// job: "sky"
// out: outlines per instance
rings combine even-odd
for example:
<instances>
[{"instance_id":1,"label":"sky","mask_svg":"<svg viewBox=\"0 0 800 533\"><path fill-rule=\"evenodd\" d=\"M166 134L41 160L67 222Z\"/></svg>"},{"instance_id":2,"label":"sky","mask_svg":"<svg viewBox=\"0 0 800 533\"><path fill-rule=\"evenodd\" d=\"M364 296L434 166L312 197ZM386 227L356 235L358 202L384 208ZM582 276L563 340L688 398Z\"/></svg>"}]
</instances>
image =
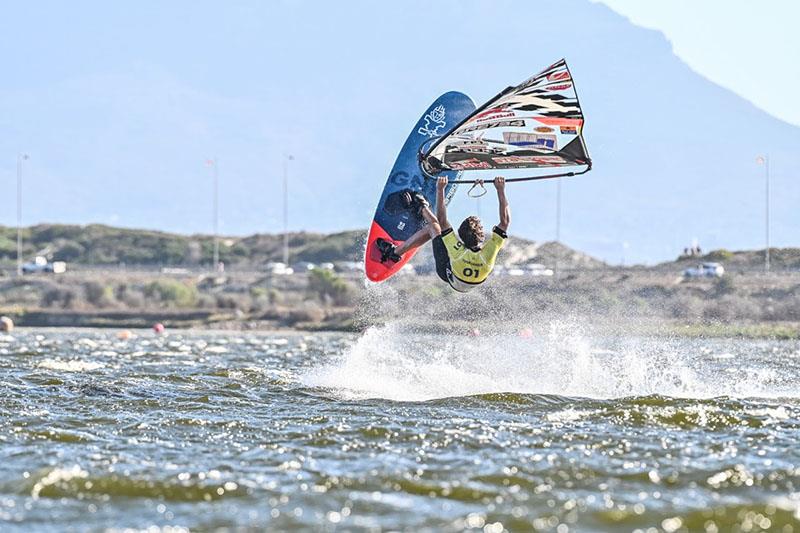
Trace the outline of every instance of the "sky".
<instances>
[{"instance_id":1,"label":"sky","mask_svg":"<svg viewBox=\"0 0 800 533\"><path fill-rule=\"evenodd\" d=\"M96 223L188 233L211 232L212 178L205 160L217 156L220 170L220 231L228 236L282 231L282 163L287 152L294 155L289 174L289 230L334 231L366 227L391 164L412 123L437 94L456 89L482 103L507 84L518 82L559 57L566 57L580 78L580 96L588 117L585 135L596 167L585 178L564 181L561 237L567 245L615 262L625 242L627 261L652 261L670 257L697 236L704 246L754 249L762 244L761 170L754 156L771 149L774 245L796 245L800 191L793 173L797 167L800 112L795 99L800 83L797 66L778 63L799 56L797 33L790 26L800 3L764 0L761 10L746 2L586 0L406 0L402 2L283 0L146 0L122 2L40 0L7 4L0 31L0 67L0 224L16 224L14 195L16 158L21 150L31 155L25 166L23 223ZM515 235L539 241L555 238L555 182L547 180L515 188ZM454 218L475 209L494 217L493 202L478 203L464 197L453 203ZM641 109L648 109L648 123L661 126L643 128ZM580 35L564 39L568 25Z\"/></svg>"},{"instance_id":2,"label":"sky","mask_svg":"<svg viewBox=\"0 0 800 533\"><path fill-rule=\"evenodd\" d=\"M774 116L796 125L800 125L800 50L800 32L796 29L800 17L800 0L593 0L604 4L630 19L636 25L662 31L672 43L674 52L692 68L710 80L733 91Z\"/></svg>"}]
</instances>

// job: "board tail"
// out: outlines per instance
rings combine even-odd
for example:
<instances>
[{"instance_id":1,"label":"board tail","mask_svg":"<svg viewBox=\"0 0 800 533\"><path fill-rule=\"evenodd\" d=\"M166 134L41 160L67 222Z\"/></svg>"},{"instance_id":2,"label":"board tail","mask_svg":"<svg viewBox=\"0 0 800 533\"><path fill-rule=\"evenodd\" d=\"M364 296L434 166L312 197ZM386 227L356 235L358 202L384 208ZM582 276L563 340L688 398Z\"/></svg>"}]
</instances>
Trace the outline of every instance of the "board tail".
<instances>
[{"instance_id":1,"label":"board tail","mask_svg":"<svg viewBox=\"0 0 800 533\"><path fill-rule=\"evenodd\" d=\"M385 229L380 226L377 222L373 221L368 235L367 246L365 253L365 272L368 279L375 282L384 281L399 271L416 254L417 250L412 250L403 255L402 260L398 262L389 261L385 262L381 262L381 254L377 247L376 242L378 237L400 245L400 242L394 241Z\"/></svg>"}]
</instances>

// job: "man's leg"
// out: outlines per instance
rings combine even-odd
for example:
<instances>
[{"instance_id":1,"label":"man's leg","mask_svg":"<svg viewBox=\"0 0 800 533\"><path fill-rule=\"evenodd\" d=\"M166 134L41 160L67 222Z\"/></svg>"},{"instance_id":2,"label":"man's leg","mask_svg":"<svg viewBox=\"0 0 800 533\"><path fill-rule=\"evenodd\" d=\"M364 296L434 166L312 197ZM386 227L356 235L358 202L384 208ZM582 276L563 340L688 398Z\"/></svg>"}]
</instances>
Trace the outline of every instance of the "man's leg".
<instances>
[{"instance_id":1,"label":"man's leg","mask_svg":"<svg viewBox=\"0 0 800 533\"><path fill-rule=\"evenodd\" d=\"M424 207L421 214L427 224L396 248L395 253L402 256L405 253L413 249L418 248L437 236L441 233L441 229L437 219L429 207Z\"/></svg>"}]
</instances>

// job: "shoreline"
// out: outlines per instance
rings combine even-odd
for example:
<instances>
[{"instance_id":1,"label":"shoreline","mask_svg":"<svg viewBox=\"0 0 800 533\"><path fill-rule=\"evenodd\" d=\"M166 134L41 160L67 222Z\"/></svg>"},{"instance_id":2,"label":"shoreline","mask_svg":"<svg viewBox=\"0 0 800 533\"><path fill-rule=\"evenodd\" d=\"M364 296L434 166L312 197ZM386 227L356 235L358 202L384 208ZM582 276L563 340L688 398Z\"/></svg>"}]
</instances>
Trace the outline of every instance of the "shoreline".
<instances>
[{"instance_id":1,"label":"shoreline","mask_svg":"<svg viewBox=\"0 0 800 533\"><path fill-rule=\"evenodd\" d=\"M0 315L7 315L20 327L147 329L159 323L170 329L245 331L330 331L359 333L374 325L391 324L410 333L545 335L552 324L591 335L624 334L677 337L800 339L800 273L766 274L731 272L720 278L685 279L668 270L583 270L550 277L500 275L479 291L457 296L431 274L400 276L391 285L368 285L357 275L314 269L288 276L230 272L217 275L109 272L67 273L57 276L34 275L0 281Z\"/></svg>"},{"instance_id":2,"label":"shoreline","mask_svg":"<svg viewBox=\"0 0 800 533\"><path fill-rule=\"evenodd\" d=\"M357 325L353 312L339 312L321 321L289 323L288 314L283 320L275 319L266 320L255 317L206 310L121 312L117 311L86 311L0 310L0 315L10 316L15 324L15 329L60 331L77 329L108 330L150 330L155 323L162 323L168 330L216 332L277 333L363 333L369 326L381 325L384 321L368 324ZM770 322L706 322L663 320L652 318L623 324L628 334L662 337L763 339L790 340L800 339L800 321ZM467 321L445 320L439 323L421 323L405 322L408 328L421 334L440 334L458 332L474 334L474 324ZM500 322L491 334L503 333L518 334L524 329ZM621 325L601 321L595 326L598 332L615 332L621 330Z\"/></svg>"}]
</instances>

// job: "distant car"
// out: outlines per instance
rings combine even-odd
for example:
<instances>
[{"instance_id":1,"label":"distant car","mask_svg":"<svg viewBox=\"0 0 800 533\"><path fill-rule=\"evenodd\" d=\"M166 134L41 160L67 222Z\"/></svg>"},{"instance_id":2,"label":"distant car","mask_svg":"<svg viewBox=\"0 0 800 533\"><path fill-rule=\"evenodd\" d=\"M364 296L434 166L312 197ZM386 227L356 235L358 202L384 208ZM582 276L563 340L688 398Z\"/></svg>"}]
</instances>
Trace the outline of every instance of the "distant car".
<instances>
[{"instance_id":1,"label":"distant car","mask_svg":"<svg viewBox=\"0 0 800 533\"><path fill-rule=\"evenodd\" d=\"M295 272L291 267L287 267L284 263L280 262L267 263L266 268L268 272L273 275L291 275Z\"/></svg>"},{"instance_id":2,"label":"distant car","mask_svg":"<svg viewBox=\"0 0 800 533\"><path fill-rule=\"evenodd\" d=\"M683 276L687 278L714 277L722 277L724 274L724 269L722 265L718 263L707 262L696 266L688 268L683 271Z\"/></svg>"},{"instance_id":3,"label":"distant car","mask_svg":"<svg viewBox=\"0 0 800 533\"><path fill-rule=\"evenodd\" d=\"M534 276L554 276L554 270L550 269L539 263L531 263L526 266L529 275Z\"/></svg>"},{"instance_id":4,"label":"distant car","mask_svg":"<svg viewBox=\"0 0 800 533\"><path fill-rule=\"evenodd\" d=\"M38 256L34 262L28 263L22 265L22 274L48 273L58 274L66 272L66 263L61 261L49 262L44 257Z\"/></svg>"},{"instance_id":5,"label":"distant car","mask_svg":"<svg viewBox=\"0 0 800 533\"><path fill-rule=\"evenodd\" d=\"M187 268L175 267L162 267L160 271L162 274L171 275L187 275L191 272Z\"/></svg>"},{"instance_id":6,"label":"distant car","mask_svg":"<svg viewBox=\"0 0 800 533\"><path fill-rule=\"evenodd\" d=\"M301 261L296 263L291 267L294 272L306 272L314 269L318 266L313 263L305 261Z\"/></svg>"}]
</instances>

